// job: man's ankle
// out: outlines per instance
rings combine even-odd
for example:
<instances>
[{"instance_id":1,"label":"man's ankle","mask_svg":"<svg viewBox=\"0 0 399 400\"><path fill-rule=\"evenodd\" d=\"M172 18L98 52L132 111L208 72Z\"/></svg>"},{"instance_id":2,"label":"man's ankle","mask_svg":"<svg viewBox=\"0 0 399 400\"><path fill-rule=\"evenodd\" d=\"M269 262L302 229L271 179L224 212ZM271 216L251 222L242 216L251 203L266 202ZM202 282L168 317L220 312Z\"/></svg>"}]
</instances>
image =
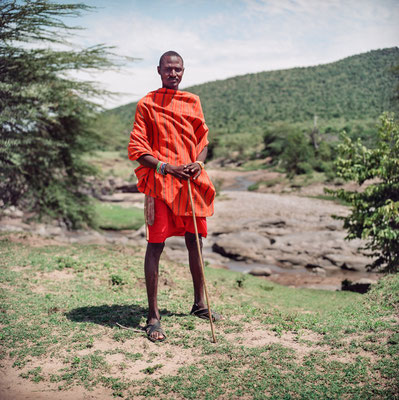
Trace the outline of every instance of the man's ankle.
<instances>
[{"instance_id":1,"label":"man's ankle","mask_svg":"<svg viewBox=\"0 0 399 400\"><path fill-rule=\"evenodd\" d=\"M201 309L206 308L205 302L202 299L201 301L195 302L194 305L196 308Z\"/></svg>"},{"instance_id":2,"label":"man's ankle","mask_svg":"<svg viewBox=\"0 0 399 400\"><path fill-rule=\"evenodd\" d=\"M160 320L161 318L159 313L153 312L155 313L149 313L147 319L147 323L153 323Z\"/></svg>"}]
</instances>

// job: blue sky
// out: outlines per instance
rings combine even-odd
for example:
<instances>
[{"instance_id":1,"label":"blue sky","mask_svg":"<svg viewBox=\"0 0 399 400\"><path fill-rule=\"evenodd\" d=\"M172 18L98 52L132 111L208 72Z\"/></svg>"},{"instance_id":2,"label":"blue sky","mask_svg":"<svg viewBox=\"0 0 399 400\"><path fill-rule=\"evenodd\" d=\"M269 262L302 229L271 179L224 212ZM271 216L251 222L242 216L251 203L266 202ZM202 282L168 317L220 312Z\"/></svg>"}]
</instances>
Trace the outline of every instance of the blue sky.
<instances>
[{"instance_id":1,"label":"blue sky","mask_svg":"<svg viewBox=\"0 0 399 400\"><path fill-rule=\"evenodd\" d=\"M327 63L374 49L399 46L399 0L173 0L86 0L85 3L99 8L67 22L81 26L86 29L79 33L78 42L83 45L102 43L115 46L119 54L142 58L120 71L110 71L88 76L99 81L106 89L126 93L103 103L107 108L137 100L148 92L159 87L160 83L156 68L160 55L166 50L175 50L183 56L186 69L181 88L201 83L248 73Z\"/></svg>"}]
</instances>

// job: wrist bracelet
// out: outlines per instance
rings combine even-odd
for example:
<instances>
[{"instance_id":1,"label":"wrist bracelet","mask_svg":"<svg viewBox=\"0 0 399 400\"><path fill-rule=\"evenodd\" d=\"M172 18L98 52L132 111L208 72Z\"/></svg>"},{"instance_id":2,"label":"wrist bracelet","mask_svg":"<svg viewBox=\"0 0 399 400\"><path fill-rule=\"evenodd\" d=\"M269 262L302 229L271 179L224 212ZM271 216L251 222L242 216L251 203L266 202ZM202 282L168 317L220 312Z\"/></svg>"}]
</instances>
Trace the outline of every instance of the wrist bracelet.
<instances>
[{"instance_id":1,"label":"wrist bracelet","mask_svg":"<svg viewBox=\"0 0 399 400\"><path fill-rule=\"evenodd\" d=\"M205 168L205 166L203 162L201 161L196 161L197 164L198 162L199 166L200 164L201 170Z\"/></svg>"},{"instance_id":2,"label":"wrist bracelet","mask_svg":"<svg viewBox=\"0 0 399 400\"><path fill-rule=\"evenodd\" d=\"M159 161L156 167L156 172L165 176L166 174L167 176L166 167L167 163L165 163L161 161Z\"/></svg>"},{"instance_id":3,"label":"wrist bracelet","mask_svg":"<svg viewBox=\"0 0 399 400\"><path fill-rule=\"evenodd\" d=\"M166 169L167 163L163 163L160 168L160 171L162 175L166 176L167 174Z\"/></svg>"}]
</instances>

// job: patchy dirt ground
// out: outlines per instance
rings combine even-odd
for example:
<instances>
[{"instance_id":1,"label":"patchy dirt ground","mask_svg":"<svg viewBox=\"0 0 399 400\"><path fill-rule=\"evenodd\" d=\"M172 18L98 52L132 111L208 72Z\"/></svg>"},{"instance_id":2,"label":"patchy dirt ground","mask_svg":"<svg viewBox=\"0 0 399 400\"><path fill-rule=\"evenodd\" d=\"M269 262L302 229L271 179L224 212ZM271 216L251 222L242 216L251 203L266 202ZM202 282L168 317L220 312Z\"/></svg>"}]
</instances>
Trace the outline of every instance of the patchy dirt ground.
<instances>
[{"instance_id":1,"label":"patchy dirt ground","mask_svg":"<svg viewBox=\"0 0 399 400\"><path fill-rule=\"evenodd\" d=\"M112 337L114 333L107 326L96 325L90 333L94 339L90 348L86 348L75 351L73 355L81 358L97 352L105 356L106 362L110 367L108 374L117 379L147 379L147 384L154 380L164 377L172 377L178 374L181 367L209 362L224 360L227 356L223 351L206 354L201 350L194 347L185 347L183 342L177 340L174 334L183 328L179 323L169 323L164 327L169 340L161 344L155 344L148 341L143 332L135 332L133 336L123 341L117 341ZM229 321L243 324L239 329L221 324L216 326L217 334L223 333L223 340L235 346L254 349L271 345L279 346L292 352L295 362L299 364L317 352L324 354L329 362L337 362L350 365L360 356L374 364L379 360L375 352L365 350L360 347L356 352L344 354L341 348L325 344L322 334L306 329L301 329L300 332L284 331L280 333L273 331L271 326L262 325L258 320L241 323L247 317L241 313L229 315ZM113 398L113 390L99 384L94 390L88 390L81 386L73 386L67 390L58 390L59 383L48 380L36 382L21 377L21 372L26 372L29 368L19 369L13 365L13 360L6 356L0 361L0 400L103 400ZM35 276L39 283L27 282L33 293L43 295L47 293L45 289L46 281L64 282L67 286L74 272L66 270L55 270L50 272L37 271ZM69 349L65 349L65 354L61 351L56 357L45 354L41 356L37 365L41 368L43 375L48 376L64 367L63 357L67 358ZM33 247L53 245L59 242L36 235L15 233L7 236L10 241ZM173 268L173 274L167 270L162 271L161 289L170 288L175 293L179 286L173 280L190 279L188 268ZM209 323L184 315L184 320L194 319L195 329L188 331L190 335L198 335L209 338ZM121 246L120 250L130 256L143 255L142 249ZM126 358L125 354L132 354L140 352L141 358L133 360ZM21 267L16 264L12 271L22 272L25 267ZM348 342L360 336L352 334L347 337ZM155 369L149 376L145 371L149 366ZM218 288L211 288L213 295L217 293ZM142 284L139 290L144 293L145 289ZM2 290L6 291L11 288L4 286ZM58 309L50 312L66 312ZM251 297L247 296L248 300L253 301Z\"/></svg>"}]
</instances>

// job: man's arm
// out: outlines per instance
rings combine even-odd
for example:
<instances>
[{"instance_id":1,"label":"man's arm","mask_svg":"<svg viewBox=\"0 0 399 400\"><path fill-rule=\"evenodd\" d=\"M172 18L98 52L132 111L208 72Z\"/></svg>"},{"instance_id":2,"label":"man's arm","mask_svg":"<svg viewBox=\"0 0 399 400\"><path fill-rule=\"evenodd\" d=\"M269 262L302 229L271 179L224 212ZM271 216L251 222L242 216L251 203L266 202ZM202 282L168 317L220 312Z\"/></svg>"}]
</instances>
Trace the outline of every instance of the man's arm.
<instances>
[{"instance_id":1,"label":"man's arm","mask_svg":"<svg viewBox=\"0 0 399 400\"><path fill-rule=\"evenodd\" d=\"M192 176L186 171L185 170L186 166L184 165L176 166L170 165L172 164L167 163L165 170L166 173L171 175L177 178L186 180L190 178ZM137 159L138 162L142 165L149 168L156 169L157 166L159 162L159 160L152 156L148 154L146 154Z\"/></svg>"},{"instance_id":2,"label":"man's arm","mask_svg":"<svg viewBox=\"0 0 399 400\"><path fill-rule=\"evenodd\" d=\"M202 168L198 162L188 164L184 165L174 166L168 163L167 164L165 169L166 173L171 175L177 178L186 180L192 177L196 180L201 173ZM149 168L156 169L159 162L156 158L148 154L147 154L140 157L137 161L142 165ZM204 162L206 158L208 149L206 145L198 156L196 161Z\"/></svg>"}]
</instances>

